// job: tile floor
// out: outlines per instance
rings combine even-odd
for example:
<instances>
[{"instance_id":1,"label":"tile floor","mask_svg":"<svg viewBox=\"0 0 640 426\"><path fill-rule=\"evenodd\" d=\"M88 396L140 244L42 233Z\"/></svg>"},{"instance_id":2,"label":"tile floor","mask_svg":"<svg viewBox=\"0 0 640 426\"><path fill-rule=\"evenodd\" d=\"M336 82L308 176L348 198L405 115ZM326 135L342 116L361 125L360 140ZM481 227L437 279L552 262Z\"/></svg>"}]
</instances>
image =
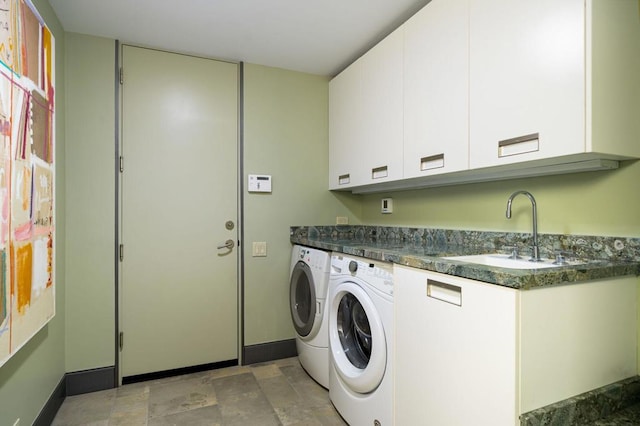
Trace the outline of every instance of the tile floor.
<instances>
[{"instance_id":1,"label":"tile floor","mask_svg":"<svg viewBox=\"0 0 640 426\"><path fill-rule=\"evenodd\" d=\"M66 397L51 426L89 425L94 426L138 425L145 426L184 425L192 426L227 425L257 426L282 425L287 426L346 425L329 401L328 392L309 377L300 365L297 358L289 358L268 363L232 367L122 386L118 388L88 394Z\"/></svg>"}]
</instances>

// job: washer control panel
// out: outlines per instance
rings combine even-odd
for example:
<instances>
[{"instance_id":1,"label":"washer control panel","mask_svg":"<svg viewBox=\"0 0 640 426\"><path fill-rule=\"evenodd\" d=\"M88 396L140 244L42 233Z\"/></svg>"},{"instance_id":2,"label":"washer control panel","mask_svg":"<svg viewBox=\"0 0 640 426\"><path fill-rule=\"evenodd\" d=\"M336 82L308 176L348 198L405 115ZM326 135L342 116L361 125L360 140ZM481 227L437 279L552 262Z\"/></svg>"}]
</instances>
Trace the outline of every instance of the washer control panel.
<instances>
[{"instance_id":1,"label":"washer control panel","mask_svg":"<svg viewBox=\"0 0 640 426\"><path fill-rule=\"evenodd\" d=\"M354 256L348 256L340 254L333 254L331 260L331 275L348 275L359 278L380 291L393 296L393 268L391 263L382 261L374 261L367 259Z\"/></svg>"}]
</instances>

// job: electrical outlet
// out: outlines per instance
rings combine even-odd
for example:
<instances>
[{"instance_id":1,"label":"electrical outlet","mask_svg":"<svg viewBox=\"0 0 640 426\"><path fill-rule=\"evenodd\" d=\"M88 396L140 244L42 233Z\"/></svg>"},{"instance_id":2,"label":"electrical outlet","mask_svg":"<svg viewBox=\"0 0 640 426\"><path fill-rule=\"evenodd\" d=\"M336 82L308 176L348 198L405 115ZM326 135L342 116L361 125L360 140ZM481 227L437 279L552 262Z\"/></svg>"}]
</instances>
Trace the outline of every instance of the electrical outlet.
<instances>
[{"instance_id":1,"label":"electrical outlet","mask_svg":"<svg viewBox=\"0 0 640 426\"><path fill-rule=\"evenodd\" d=\"M337 216L336 219L336 224L339 225L347 225L348 223L348 217L342 216Z\"/></svg>"},{"instance_id":2,"label":"electrical outlet","mask_svg":"<svg viewBox=\"0 0 640 426\"><path fill-rule=\"evenodd\" d=\"M385 198L381 200L381 213L384 214L389 214L393 213L393 202L392 198Z\"/></svg>"}]
</instances>

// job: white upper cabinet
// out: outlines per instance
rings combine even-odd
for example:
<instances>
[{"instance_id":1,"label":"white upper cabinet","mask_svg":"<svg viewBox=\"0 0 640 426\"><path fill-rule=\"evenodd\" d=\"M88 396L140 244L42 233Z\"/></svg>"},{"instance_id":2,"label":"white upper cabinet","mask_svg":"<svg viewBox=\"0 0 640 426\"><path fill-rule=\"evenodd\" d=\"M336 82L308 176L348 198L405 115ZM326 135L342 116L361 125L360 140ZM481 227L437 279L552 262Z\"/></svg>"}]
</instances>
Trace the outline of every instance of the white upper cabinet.
<instances>
[{"instance_id":1,"label":"white upper cabinet","mask_svg":"<svg viewBox=\"0 0 640 426\"><path fill-rule=\"evenodd\" d=\"M618 116L626 111L639 111L638 88L640 77L624 70L638 70L640 26L637 21L638 12L636 0L542 0L530 2L507 0L470 0L470 165L471 169L533 160L557 158L575 154L591 154L603 158L637 157L640 153L638 125L630 119L625 121ZM627 93L635 87L635 99ZM598 129L603 129L597 138L592 137ZM620 93L622 97L614 98L611 92ZM609 37L611 44L604 42Z\"/></svg>"},{"instance_id":2,"label":"white upper cabinet","mask_svg":"<svg viewBox=\"0 0 640 426\"><path fill-rule=\"evenodd\" d=\"M543 0L531 1L495 0L470 0L470 147L472 168L532 160L584 152L585 146L585 46L584 31L585 13L584 0Z\"/></svg>"},{"instance_id":3,"label":"white upper cabinet","mask_svg":"<svg viewBox=\"0 0 640 426\"><path fill-rule=\"evenodd\" d=\"M405 24L404 75L404 177L411 178L467 169L469 165L468 141L469 69L469 21L468 0L433 0Z\"/></svg>"},{"instance_id":4,"label":"white upper cabinet","mask_svg":"<svg viewBox=\"0 0 640 426\"><path fill-rule=\"evenodd\" d=\"M432 0L418 13L330 82L330 189L350 189L356 193L454 184L511 178L617 168L618 160L640 158L640 28L637 0Z\"/></svg>"},{"instance_id":5,"label":"white upper cabinet","mask_svg":"<svg viewBox=\"0 0 640 426\"><path fill-rule=\"evenodd\" d=\"M402 165L403 137L403 32L398 30L387 37L362 57L363 66L362 71L363 88L362 99L363 118L365 125L361 157L357 160L362 161L368 184L400 179L403 175Z\"/></svg>"},{"instance_id":6,"label":"white upper cabinet","mask_svg":"<svg viewBox=\"0 0 640 426\"><path fill-rule=\"evenodd\" d=\"M403 82L402 67L403 31L396 31L383 40L330 82L329 96L330 124L330 189L338 189L378 183L402 178L403 127L402 116L402 86Z\"/></svg>"},{"instance_id":7,"label":"white upper cabinet","mask_svg":"<svg viewBox=\"0 0 640 426\"><path fill-rule=\"evenodd\" d=\"M358 114L362 111L359 106L360 99L359 97L361 82L359 70L362 65L359 60L332 79L329 86L329 189L335 189L348 188L353 186L355 182L364 182L364 176L358 176L355 169L358 164L356 160L357 156L356 143L359 139L359 135L361 118Z\"/></svg>"}]
</instances>

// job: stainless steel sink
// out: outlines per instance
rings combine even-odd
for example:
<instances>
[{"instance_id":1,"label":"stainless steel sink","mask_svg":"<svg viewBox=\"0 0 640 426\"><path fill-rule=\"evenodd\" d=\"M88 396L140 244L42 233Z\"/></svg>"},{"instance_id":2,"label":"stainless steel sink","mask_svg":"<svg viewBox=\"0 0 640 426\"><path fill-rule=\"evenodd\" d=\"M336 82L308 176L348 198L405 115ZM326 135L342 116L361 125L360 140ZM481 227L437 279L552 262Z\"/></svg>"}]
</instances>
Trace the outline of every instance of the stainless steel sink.
<instances>
[{"instance_id":1,"label":"stainless steel sink","mask_svg":"<svg viewBox=\"0 0 640 426\"><path fill-rule=\"evenodd\" d=\"M444 257L444 259L459 261L503 268L520 269L534 269L551 268L584 264L584 262L576 261L568 261L560 264L558 263L554 263L554 259L542 259L538 262L529 261L526 258L514 259L508 255L504 254L490 253L492 254L486 254Z\"/></svg>"}]
</instances>

